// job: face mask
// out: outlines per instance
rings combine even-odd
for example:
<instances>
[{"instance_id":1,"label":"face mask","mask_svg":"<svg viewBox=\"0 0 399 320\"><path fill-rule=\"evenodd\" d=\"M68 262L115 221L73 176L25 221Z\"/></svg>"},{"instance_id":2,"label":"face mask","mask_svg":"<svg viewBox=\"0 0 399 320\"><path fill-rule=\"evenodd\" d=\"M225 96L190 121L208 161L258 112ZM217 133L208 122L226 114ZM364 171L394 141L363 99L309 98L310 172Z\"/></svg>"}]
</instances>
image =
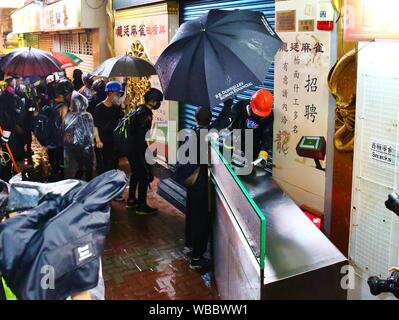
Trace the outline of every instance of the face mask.
<instances>
[{"instance_id":1,"label":"face mask","mask_svg":"<svg viewBox=\"0 0 399 320\"><path fill-rule=\"evenodd\" d=\"M121 98L118 96L114 96L113 100L113 104L118 105L122 104L121 103Z\"/></svg>"},{"instance_id":2,"label":"face mask","mask_svg":"<svg viewBox=\"0 0 399 320\"><path fill-rule=\"evenodd\" d=\"M157 102L155 106L152 107L153 110L158 110L160 108L161 104L161 102Z\"/></svg>"}]
</instances>

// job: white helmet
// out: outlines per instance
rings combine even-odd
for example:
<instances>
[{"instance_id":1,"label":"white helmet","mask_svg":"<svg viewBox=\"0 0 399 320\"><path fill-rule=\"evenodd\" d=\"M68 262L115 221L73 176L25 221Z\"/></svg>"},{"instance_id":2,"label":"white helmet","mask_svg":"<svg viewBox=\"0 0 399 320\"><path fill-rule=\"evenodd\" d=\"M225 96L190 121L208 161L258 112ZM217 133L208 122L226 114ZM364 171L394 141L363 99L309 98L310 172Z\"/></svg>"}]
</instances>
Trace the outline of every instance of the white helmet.
<instances>
[{"instance_id":1,"label":"white helmet","mask_svg":"<svg viewBox=\"0 0 399 320\"><path fill-rule=\"evenodd\" d=\"M48 77L47 75L46 82L48 84L55 82L55 76L53 75L49 75Z\"/></svg>"}]
</instances>

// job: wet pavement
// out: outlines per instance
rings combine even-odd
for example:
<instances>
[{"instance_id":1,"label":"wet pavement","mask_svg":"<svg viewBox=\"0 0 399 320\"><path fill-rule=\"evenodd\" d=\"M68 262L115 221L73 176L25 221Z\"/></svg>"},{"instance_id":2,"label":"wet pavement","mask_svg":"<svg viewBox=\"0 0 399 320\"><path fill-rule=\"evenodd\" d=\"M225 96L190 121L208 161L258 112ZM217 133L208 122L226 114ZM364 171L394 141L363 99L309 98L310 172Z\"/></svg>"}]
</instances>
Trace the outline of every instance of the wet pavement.
<instances>
[{"instance_id":1,"label":"wet pavement","mask_svg":"<svg viewBox=\"0 0 399 320\"><path fill-rule=\"evenodd\" d=\"M182 253L184 232L184 215L162 198L156 194L156 187L159 181L155 180L152 185L152 189L149 193L148 198L149 205L158 208L159 212L152 216L137 216L132 212L128 212L125 208L125 203L113 202L111 214L111 228L105 251L103 255L103 272L106 290L106 299L114 299L167 300L171 299L196 300L202 300L219 299L216 287L211 272L202 273L189 269L189 261Z\"/></svg>"},{"instance_id":2,"label":"wet pavement","mask_svg":"<svg viewBox=\"0 0 399 320\"><path fill-rule=\"evenodd\" d=\"M114 201L112 204L110 232L102 259L106 293L106 300L167 300L172 299L195 300L204 300L219 299L218 292L210 271L200 273L189 268L189 260L183 254L185 215L178 210L157 194L156 190L159 180L155 179L152 184L152 188L148 195L148 205L158 208L159 212L152 216L137 216L132 212L128 212L124 203ZM42 163L47 170L48 162L46 151L35 139L32 146L34 153L34 161L36 165ZM120 168L129 174L129 167L126 160L121 159ZM162 177L162 170L156 170L155 176ZM127 189L124 195L127 199Z\"/></svg>"}]
</instances>

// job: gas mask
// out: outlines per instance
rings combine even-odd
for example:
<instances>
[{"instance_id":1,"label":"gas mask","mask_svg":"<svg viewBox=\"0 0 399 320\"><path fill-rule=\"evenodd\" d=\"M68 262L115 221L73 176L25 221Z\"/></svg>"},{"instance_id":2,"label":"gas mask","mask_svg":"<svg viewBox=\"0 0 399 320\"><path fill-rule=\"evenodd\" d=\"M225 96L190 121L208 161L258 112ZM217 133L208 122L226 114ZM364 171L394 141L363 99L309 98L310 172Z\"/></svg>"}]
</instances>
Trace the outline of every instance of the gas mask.
<instances>
[{"instance_id":1,"label":"gas mask","mask_svg":"<svg viewBox=\"0 0 399 320\"><path fill-rule=\"evenodd\" d=\"M161 102L160 101L156 101L158 102L153 106L152 107L153 110L158 110L161 106Z\"/></svg>"}]
</instances>

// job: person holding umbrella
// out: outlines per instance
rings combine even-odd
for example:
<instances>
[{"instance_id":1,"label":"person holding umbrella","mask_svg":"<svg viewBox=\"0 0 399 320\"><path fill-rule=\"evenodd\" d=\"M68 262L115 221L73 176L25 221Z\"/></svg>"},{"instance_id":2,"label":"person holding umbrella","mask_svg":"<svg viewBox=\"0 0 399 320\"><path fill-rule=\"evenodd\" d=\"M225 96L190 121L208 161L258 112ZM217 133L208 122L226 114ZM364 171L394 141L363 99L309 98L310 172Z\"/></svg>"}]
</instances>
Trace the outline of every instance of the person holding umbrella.
<instances>
[{"instance_id":1,"label":"person holding umbrella","mask_svg":"<svg viewBox=\"0 0 399 320\"><path fill-rule=\"evenodd\" d=\"M6 78L2 88L2 91L0 95L0 125L1 129L0 150L1 153L5 152L8 153L9 151L16 152L15 144L16 138L16 133L17 115L15 106L14 95L14 90L10 82L13 78ZM12 165L11 161L7 161L0 165L0 179L5 181L9 181L12 176ZM9 150L7 150L7 144L9 144Z\"/></svg>"},{"instance_id":2,"label":"person holding umbrella","mask_svg":"<svg viewBox=\"0 0 399 320\"><path fill-rule=\"evenodd\" d=\"M115 153L114 147L113 134L114 129L116 128L120 121L125 116L121 108L120 98L124 92L121 84L116 81L111 81L106 84L105 91L107 95L106 99L98 104L95 108L94 113L94 120L96 143L97 149L101 150L101 157L99 157L97 170L101 173L118 168L118 159ZM116 200L124 200L120 198Z\"/></svg>"}]
</instances>

